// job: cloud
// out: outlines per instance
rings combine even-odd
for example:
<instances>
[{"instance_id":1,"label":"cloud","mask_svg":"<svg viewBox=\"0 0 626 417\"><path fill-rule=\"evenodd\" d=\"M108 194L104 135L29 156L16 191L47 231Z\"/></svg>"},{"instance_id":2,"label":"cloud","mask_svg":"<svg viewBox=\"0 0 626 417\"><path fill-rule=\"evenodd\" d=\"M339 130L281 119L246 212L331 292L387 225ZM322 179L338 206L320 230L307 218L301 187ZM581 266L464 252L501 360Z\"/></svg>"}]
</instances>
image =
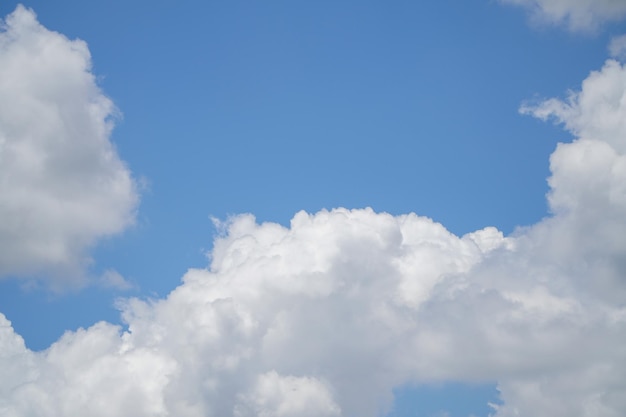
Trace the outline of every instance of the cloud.
<instances>
[{"instance_id":1,"label":"cloud","mask_svg":"<svg viewBox=\"0 0 626 417\"><path fill-rule=\"evenodd\" d=\"M88 251L99 239L119 233L133 223L138 199L135 183L128 169L120 159L110 139L116 109L111 101L100 90L91 71L91 58L86 44L79 40L71 40L40 25L31 10L19 6L5 19L0 32L0 219L0 277L17 276L32 278L45 274L51 287L80 283L89 262Z\"/></svg>"},{"instance_id":2,"label":"cloud","mask_svg":"<svg viewBox=\"0 0 626 417\"><path fill-rule=\"evenodd\" d=\"M560 123L576 137L573 142L559 144L550 159L550 217L506 237L493 227L458 237L433 220L413 214L394 216L369 209L298 212L287 227L272 223L257 223L252 215L238 215L221 224L207 269L189 269L181 285L162 300L124 299L118 304L127 329L104 323L66 334L46 351L30 352L4 319L0 339L2 367L10 377L2 379L0 410L8 417L74 415L122 417L161 416L379 416L391 405L393 387L408 383L497 381L503 404L493 405L495 416L614 417L624 415L626 308L626 134L626 67L611 59L564 100L552 99L521 108L521 112Z\"/></svg>"},{"instance_id":3,"label":"cloud","mask_svg":"<svg viewBox=\"0 0 626 417\"><path fill-rule=\"evenodd\" d=\"M588 32L596 29L601 25L607 22L618 21L626 16L626 2L618 0L500 0L501 2L520 6L528 10L532 17L535 21L567 26L569 30Z\"/></svg>"},{"instance_id":4,"label":"cloud","mask_svg":"<svg viewBox=\"0 0 626 417\"><path fill-rule=\"evenodd\" d=\"M221 224L222 232L215 240L208 269L189 269L180 285L165 298L150 300L131 298L118 301L125 327L101 322L89 328L69 331L45 351L31 352L0 313L0 414L8 417L85 415L98 417L209 416L354 416L373 417L383 414L392 402L392 388L408 383L497 381L503 403L493 406L496 417L618 417L626 411L626 350L626 261L626 67L611 59L602 68L590 74L580 89L564 99L551 99L521 108L523 113L562 124L576 139L558 145L550 159L549 200L551 216L508 237L491 227L458 237L433 220L413 214L396 216L367 209L337 209L295 214L288 228L274 223L258 223L251 214L236 216ZM30 12L19 8L16 15L31 16Z\"/></svg>"},{"instance_id":5,"label":"cloud","mask_svg":"<svg viewBox=\"0 0 626 417\"><path fill-rule=\"evenodd\" d=\"M609 59L601 70L592 72L583 83L581 91L570 93L566 100L551 99L534 106L523 106L521 111L545 120L551 119L561 124L577 138L573 143L560 144L550 158L551 169L549 203L554 216L536 225L517 239L526 248L511 261L525 276L526 286L532 279L543 294L531 294L522 285L507 296L531 311L537 307L535 318L556 324L536 343L550 345L553 360L545 365L553 368L555 372L534 373L509 379L499 378L505 405L499 408L497 416L532 415L621 416L626 409L623 393L626 387L621 376L626 370L626 355L619 350L626 325L626 261L626 96L626 67ZM479 273L489 276L490 265ZM542 356L548 358L547 351L541 351ZM527 297L518 297L526 291Z\"/></svg>"},{"instance_id":6,"label":"cloud","mask_svg":"<svg viewBox=\"0 0 626 417\"><path fill-rule=\"evenodd\" d=\"M105 323L67 334L45 352L33 353L21 348L24 366L34 359L36 372L26 381L17 379L6 391L5 416L70 414L109 416L179 415L184 416L226 415L301 416L377 415L382 406L391 400L391 388L407 379L433 377L427 356L435 341L418 334L419 313L444 276L463 272L496 246L492 240L506 241L493 229L459 239L431 220L411 214L397 217L368 210L338 210L296 214L289 229L272 223L257 224L249 214L230 219L226 234L216 241L210 269L191 270L184 276L184 283L163 300L143 301L131 298L120 304L128 332ZM15 344L19 337L6 329L4 338ZM102 408L105 403L124 404L124 408ZM11 353L11 362L19 362L19 354ZM492 239L477 239L488 234Z\"/></svg>"},{"instance_id":7,"label":"cloud","mask_svg":"<svg viewBox=\"0 0 626 417\"><path fill-rule=\"evenodd\" d=\"M116 289L122 291L126 291L135 288L135 286L121 275L119 272L113 269L108 269L99 277L99 285L105 288L111 288Z\"/></svg>"},{"instance_id":8,"label":"cloud","mask_svg":"<svg viewBox=\"0 0 626 417\"><path fill-rule=\"evenodd\" d=\"M609 45L609 52L611 56L618 60L622 61L626 60L626 35L622 35L620 36L614 37L611 41Z\"/></svg>"},{"instance_id":9,"label":"cloud","mask_svg":"<svg viewBox=\"0 0 626 417\"><path fill-rule=\"evenodd\" d=\"M280 376L274 370L259 376L254 384L250 393L242 395L239 402L235 407L233 414L238 417L248 416L253 417L309 417L340 416L340 409L332 400L332 396L325 384L314 378L306 377Z\"/></svg>"}]
</instances>

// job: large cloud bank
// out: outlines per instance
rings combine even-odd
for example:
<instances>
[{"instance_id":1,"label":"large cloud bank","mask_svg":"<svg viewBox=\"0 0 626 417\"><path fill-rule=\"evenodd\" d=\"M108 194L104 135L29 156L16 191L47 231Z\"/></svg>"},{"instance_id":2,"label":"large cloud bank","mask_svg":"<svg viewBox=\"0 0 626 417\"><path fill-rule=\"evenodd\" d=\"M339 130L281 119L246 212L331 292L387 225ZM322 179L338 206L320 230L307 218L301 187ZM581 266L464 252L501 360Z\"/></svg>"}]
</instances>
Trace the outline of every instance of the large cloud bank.
<instances>
[{"instance_id":1,"label":"large cloud bank","mask_svg":"<svg viewBox=\"0 0 626 417\"><path fill-rule=\"evenodd\" d=\"M594 30L606 22L621 20L626 14L626 2L622 0L499 0L502 2L521 6L525 8L530 12L532 17L538 21L556 24L562 24L574 31L589 31Z\"/></svg>"},{"instance_id":2,"label":"large cloud bank","mask_svg":"<svg viewBox=\"0 0 626 417\"><path fill-rule=\"evenodd\" d=\"M58 281L79 281L89 261L87 250L99 239L120 232L133 223L138 198L135 185L129 171L119 158L109 139L112 127L111 117L116 112L113 104L99 89L91 72L91 59L86 44L79 40L72 41L60 34L46 29L38 23L33 12L20 6L0 24L0 220L0 276L39 276L44 273Z\"/></svg>"},{"instance_id":3,"label":"large cloud bank","mask_svg":"<svg viewBox=\"0 0 626 417\"><path fill-rule=\"evenodd\" d=\"M552 155L549 200L552 216L507 238L491 227L461 237L453 235L440 224L414 214L395 216L370 210L337 210L295 214L288 228L272 223L258 224L251 215L240 215L221 224L208 268L189 270L180 286L162 300L127 299L119 305L126 328L103 322L66 334L44 352L30 352L7 320L0 314L0 415L8 417L158 417L254 416L271 417L378 416L392 401L392 388L408 382L455 381L498 381L503 404L493 407L496 417L622 417L626 412L626 190L626 66L609 59L602 69L589 75L578 92L564 100L552 99L521 110L537 117L562 123L575 137L574 142L560 144ZM12 24L23 19L35 34L43 31L24 10L18 10Z\"/></svg>"}]
</instances>

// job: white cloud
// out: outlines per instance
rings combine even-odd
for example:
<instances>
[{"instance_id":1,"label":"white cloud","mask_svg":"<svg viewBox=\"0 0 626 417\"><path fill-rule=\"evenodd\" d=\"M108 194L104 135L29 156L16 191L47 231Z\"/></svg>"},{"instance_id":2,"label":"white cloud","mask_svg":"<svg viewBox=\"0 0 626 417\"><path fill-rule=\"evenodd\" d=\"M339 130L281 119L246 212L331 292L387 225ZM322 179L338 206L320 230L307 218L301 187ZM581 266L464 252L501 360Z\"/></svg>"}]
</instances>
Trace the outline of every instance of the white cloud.
<instances>
[{"instance_id":1,"label":"white cloud","mask_svg":"<svg viewBox=\"0 0 626 417\"><path fill-rule=\"evenodd\" d=\"M0 33L0 219L0 276L40 276L45 271L52 287L64 285L69 281L79 282L89 261L88 250L101 238L121 232L133 223L138 197L134 180L110 141L112 121L115 111L113 104L100 90L91 71L91 59L86 44L79 40L72 41L41 26L31 10L19 6L5 20Z\"/></svg>"},{"instance_id":2,"label":"white cloud","mask_svg":"<svg viewBox=\"0 0 626 417\"><path fill-rule=\"evenodd\" d=\"M458 238L433 220L413 214L395 216L370 210L337 209L313 214L297 213L288 228L272 223L258 224L252 215L236 216L223 224L223 234L216 239L209 269L189 269L181 285L162 300L120 300L120 307L127 330L104 322L66 334L46 351L32 353L0 314L0 415L11 417L86 415L99 417L199 416L354 416L373 417L382 414L392 401L392 388L408 382L459 381L498 381L503 403L493 407L496 417L617 417L626 413L626 350L626 260L626 67L610 59L601 70L591 73L580 90L564 100L553 99L522 108L523 112L562 123L576 138L572 143L560 144L552 155L549 202L553 215L508 237L491 227Z\"/></svg>"},{"instance_id":3,"label":"white cloud","mask_svg":"<svg viewBox=\"0 0 626 417\"><path fill-rule=\"evenodd\" d=\"M306 377L280 376L274 371L258 376L251 393L240 396L240 403L235 406L234 415L238 417L309 417L340 416L340 409L332 400L332 396L325 384L314 378Z\"/></svg>"},{"instance_id":4,"label":"white cloud","mask_svg":"<svg viewBox=\"0 0 626 417\"><path fill-rule=\"evenodd\" d=\"M393 216L368 209L297 213L288 228L272 223L257 224L250 214L235 217L225 224L224 234L216 240L209 269L190 269L182 284L163 300L142 301L133 298L120 303L127 332L106 323L66 334L46 352L30 353L5 321L0 333L0 346L19 377L5 379L0 404L5 415L12 417L56 415L133 416L378 416L390 405L393 387L407 382L498 380L504 404L496 406L496 416L613 417L624 411L626 314L623 263L625 246L615 240L624 236L626 212L614 206L620 200L597 199L611 187L611 181L598 181L595 194L576 191L573 184L584 178L575 170L580 165L577 153L561 152L563 146L586 148L587 138L559 147L553 157L552 200L568 202L554 216L508 239L492 227L459 238L428 218L413 215ZM595 83L586 83L578 98L567 103L573 110L594 92ZM601 153L609 167L617 156L611 153ZM599 76L612 76L606 67ZM595 140L615 149L601 137Z\"/></svg>"},{"instance_id":5,"label":"white cloud","mask_svg":"<svg viewBox=\"0 0 626 417\"><path fill-rule=\"evenodd\" d=\"M561 24L566 25L571 31L589 31L598 28L602 23L613 21L618 21L626 16L626 3L622 0L500 0L501 2L521 6L527 9L533 18L538 22L545 22L553 24Z\"/></svg>"},{"instance_id":6,"label":"white cloud","mask_svg":"<svg viewBox=\"0 0 626 417\"><path fill-rule=\"evenodd\" d=\"M123 291L131 290L136 287L119 273L119 272L113 269L107 269L100 277L98 282L101 287L107 288L111 288Z\"/></svg>"},{"instance_id":7,"label":"white cloud","mask_svg":"<svg viewBox=\"0 0 626 417\"><path fill-rule=\"evenodd\" d=\"M609 46L609 52L612 57L619 60L626 60L626 34L624 35L618 36L611 39Z\"/></svg>"},{"instance_id":8,"label":"white cloud","mask_svg":"<svg viewBox=\"0 0 626 417\"><path fill-rule=\"evenodd\" d=\"M497 416L537 415L606 416L623 415L626 409L623 393L626 388L622 376L626 370L626 354L618 347L624 343L626 288L626 182L626 67L610 59L600 71L593 71L584 82L580 92L571 93L566 100L550 99L536 106L524 106L521 111L543 119L553 118L578 138L572 143L560 144L551 157L550 191L548 199L555 216L533 227L523 238L526 256L514 260L518 266L521 259L527 266L521 271L528 276L534 273L538 293L526 292L527 299L514 300L531 312L535 303L542 311L534 311L535 319L558 324L546 338L537 342L552 345L554 361L546 365L554 367L554 372L533 372L510 379L500 378L505 405L499 407Z\"/></svg>"}]
</instances>

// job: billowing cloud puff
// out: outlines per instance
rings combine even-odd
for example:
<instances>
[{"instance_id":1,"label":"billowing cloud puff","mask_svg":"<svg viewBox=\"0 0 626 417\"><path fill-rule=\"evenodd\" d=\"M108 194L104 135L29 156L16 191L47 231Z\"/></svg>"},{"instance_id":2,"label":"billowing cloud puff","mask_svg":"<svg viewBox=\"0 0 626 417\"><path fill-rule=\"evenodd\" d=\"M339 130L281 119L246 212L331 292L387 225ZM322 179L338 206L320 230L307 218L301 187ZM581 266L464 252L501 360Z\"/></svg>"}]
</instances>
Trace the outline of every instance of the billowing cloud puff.
<instances>
[{"instance_id":1,"label":"billowing cloud puff","mask_svg":"<svg viewBox=\"0 0 626 417\"><path fill-rule=\"evenodd\" d=\"M617 21L626 16L626 2L619 0L499 0L502 2L521 6L527 9L531 13L532 17L538 21L566 25L570 30L577 31L587 31L596 29L600 25L609 21Z\"/></svg>"},{"instance_id":2,"label":"billowing cloud puff","mask_svg":"<svg viewBox=\"0 0 626 417\"><path fill-rule=\"evenodd\" d=\"M506 247L507 242L497 230L490 228L459 238L431 220L413 214L396 217L367 210L338 210L296 214L289 229L272 223L257 224L251 215L236 216L225 225L224 235L216 240L210 269L188 271L183 284L162 300L144 301L133 299L120 303L127 332L105 323L66 335L45 352L30 353L5 322L5 343L13 348L7 362L20 363L20 377L7 382L5 416L50 415L145 416L160 415L195 416L330 416L351 415L374 416L391 400L391 388L405 381L438 379L455 374L449 366L442 370L432 361L457 349L445 340L454 335L441 335L421 320L432 321L429 304L433 297L452 297L466 288L464 273L487 254ZM446 279L453 280L439 289Z\"/></svg>"},{"instance_id":3,"label":"billowing cloud puff","mask_svg":"<svg viewBox=\"0 0 626 417\"><path fill-rule=\"evenodd\" d=\"M273 370L265 374L259 376L252 389L251 393L243 395L240 402L235 408L234 415L238 417L248 416L253 417L286 417L290 416L311 417L340 416L340 409L332 400L332 395L324 384L313 378L303 377L298 378L290 376L282 377Z\"/></svg>"},{"instance_id":4,"label":"billowing cloud puff","mask_svg":"<svg viewBox=\"0 0 626 417\"><path fill-rule=\"evenodd\" d=\"M182 284L162 300L127 299L119 303L126 329L105 323L66 334L44 352L30 352L5 319L0 328L0 367L7 377L0 382L0 412L8 417L82 415L116 417L168 416L379 416L391 405L393 388L402 384L441 381L497 381L503 403L494 407L496 417L618 417L626 412L626 352L623 348L626 332L626 133L626 68L611 59L565 100L552 99L521 110L543 119L552 118L577 136L573 143L559 144L552 156L549 201L553 215L506 238L494 227L457 237L432 220L412 214L395 216L366 209L297 213L288 228L272 223L258 224L252 215L237 216L220 225L208 269L192 269L184 276Z\"/></svg>"},{"instance_id":5,"label":"billowing cloud puff","mask_svg":"<svg viewBox=\"0 0 626 417\"><path fill-rule=\"evenodd\" d=\"M622 417L626 411L626 281L626 67L610 59L601 70L592 73L566 100L553 99L522 108L522 112L563 124L576 138L572 143L560 144L550 158L550 217L506 237L493 227L458 237L430 219L413 214L396 216L367 209L344 209L296 214L288 228L274 223L258 224L252 215L238 215L219 225L222 232L215 240L209 268L188 270L181 285L163 299L147 300L132 298L119 301L124 327L103 322L66 334L44 352L29 351L4 316L0 316L0 415L10 417L49 417L83 415L99 417L211 416L262 417L349 416L375 417L383 414L392 402L392 389L402 384L441 381L497 381L503 403L494 407L496 417Z\"/></svg>"},{"instance_id":6,"label":"billowing cloud puff","mask_svg":"<svg viewBox=\"0 0 626 417\"><path fill-rule=\"evenodd\" d=\"M113 104L100 90L91 71L91 59L86 44L79 40L70 41L62 35L48 30L38 23L33 12L20 5L0 26L0 219L0 276L39 276L43 271L55 281L51 285L55 287L59 280L80 280L84 268L89 261L87 251L99 238L119 233L133 223L138 197L135 184L129 171L118 156L110 140L112 125L111 117L116 113Z\"/></svg>"}]
</instances>

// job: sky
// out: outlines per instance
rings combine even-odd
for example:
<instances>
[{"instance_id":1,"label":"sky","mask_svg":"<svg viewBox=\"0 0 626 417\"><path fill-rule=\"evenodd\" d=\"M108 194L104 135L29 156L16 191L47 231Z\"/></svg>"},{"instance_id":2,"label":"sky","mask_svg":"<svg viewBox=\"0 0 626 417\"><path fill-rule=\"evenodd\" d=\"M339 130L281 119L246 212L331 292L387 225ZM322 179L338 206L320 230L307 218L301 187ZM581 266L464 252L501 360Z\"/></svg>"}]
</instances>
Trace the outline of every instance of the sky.
<instances>
[{"instance_id":1,"label":"sky","mask_svg":"<svg viewBox=\"0 0 626 417\"><path fill-rule=\"evenodd\" d=\"M61 1L0 2L0 414L7 417L83 415L109 417L177 416L348 417L622 417L626 411L626 281L626 2L610 0L465 0L375 2L365 1L185 2L176 6L140 0L99 2Z\"/></svg>"}]
</instances>

